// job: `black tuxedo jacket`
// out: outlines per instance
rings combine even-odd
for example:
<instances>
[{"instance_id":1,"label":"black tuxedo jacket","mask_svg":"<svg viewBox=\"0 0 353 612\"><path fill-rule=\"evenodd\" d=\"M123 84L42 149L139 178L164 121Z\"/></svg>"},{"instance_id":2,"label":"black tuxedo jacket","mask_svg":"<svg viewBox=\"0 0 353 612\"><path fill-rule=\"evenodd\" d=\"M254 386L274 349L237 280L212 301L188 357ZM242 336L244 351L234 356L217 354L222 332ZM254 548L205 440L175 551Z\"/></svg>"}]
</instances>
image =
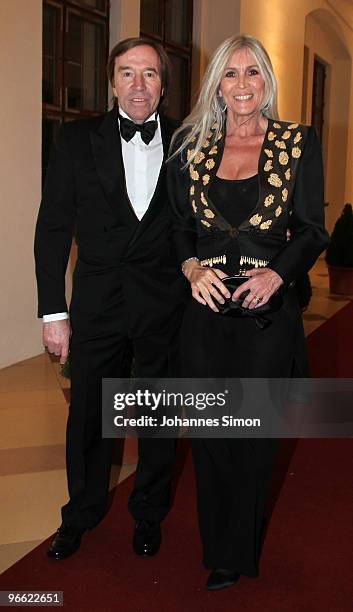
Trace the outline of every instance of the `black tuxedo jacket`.
<instances>
[{"instance_id":1,"label":"black tuxedo jacket","mask_svg":"<svg viewBox=\"0 0 353 612\"><path fill-rule=\"evenodd\" d=\"M116 108L101 117L69 123L64 125L52 152L36 228L35 243L36 270L38 289L38 316L67 310L65 295L65 274L73 236L77 241L78 257L73 277L73 291L70 312L75 328L93 326L103 334L105 321L126 312L130 332L136 336L147 334L168 324L169 317L179 309L183 302L186 286L177 263L170 238L170 208L167 193L165 164L163 163L154 195L147 211L140 222L137 218L127 195ZM175 125L161 116L161 130L165 157Z\"/></svg>"}]
</instances>

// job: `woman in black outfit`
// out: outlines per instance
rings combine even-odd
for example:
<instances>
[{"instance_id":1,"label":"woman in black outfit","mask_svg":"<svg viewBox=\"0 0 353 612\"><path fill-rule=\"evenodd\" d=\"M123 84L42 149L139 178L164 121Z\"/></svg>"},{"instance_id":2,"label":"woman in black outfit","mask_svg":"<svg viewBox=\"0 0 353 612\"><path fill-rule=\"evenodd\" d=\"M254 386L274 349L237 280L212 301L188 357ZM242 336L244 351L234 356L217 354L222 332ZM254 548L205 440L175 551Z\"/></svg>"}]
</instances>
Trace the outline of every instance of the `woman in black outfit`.
<instances>
[{"instance_id":1,"label":"woman in black outfit","mask_svg":"<svg viewBox=\"0 0 353 612\"><path fill-rule=\"evenodd\" d=\"M181 332L182 377L276 377L307 376L307 362L301 313L294 285L311 267L327 243L323 210L323 178L320 146L314 128L277 119L277 86L270 59L259 41L249 36L237 36L222 43L215 53L207 69L197 105L175 135L169 167L169 184L174 216L174 237L182 271L190 283L192 295L186 309ZM241 574L257 577L265 502L277 444L274 439L211 439L192 440L197 485L199 524L204 553L204 566L211 570L206 587L212 590L235 584ZM220 314L217 306L230 296L221 278L242 273L250 278L231 295L234 301L248 290L242 305L252 310L265 303L281 286L284 295L282 308L268 316L272 324L260 330L252 318L233 318Z\"/></svg>"}]
</instances>

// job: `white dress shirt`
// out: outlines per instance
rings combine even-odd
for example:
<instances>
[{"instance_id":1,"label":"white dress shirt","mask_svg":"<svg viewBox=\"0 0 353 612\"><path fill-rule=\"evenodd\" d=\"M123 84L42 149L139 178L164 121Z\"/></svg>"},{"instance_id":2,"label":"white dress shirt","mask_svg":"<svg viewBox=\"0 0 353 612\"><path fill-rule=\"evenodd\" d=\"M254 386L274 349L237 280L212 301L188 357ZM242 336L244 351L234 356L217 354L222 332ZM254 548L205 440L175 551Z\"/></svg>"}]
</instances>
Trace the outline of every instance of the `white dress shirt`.
<instances>
[{"instance_id":1,"label":"white dress shirt","mask_svg":"<svg viewBox=\"0 0 353 612\"><path fill-rule=\"evenodd\" d=\"M144 143L141 137L141 133L137 131L131 140L127 142L121 137L123 163L124 164L127 192L132 206L138 219L141 220L148 208L151 200L155 191L163 159L163 147L159 117L155 114L146 120L156 119L158 124L155 134L153 138L148 145ZM130 119L122 109L119 109L121 116Z\"/></svg>"},{"instance_id":2,"label":"white dress shirt","mask_svg":"<svg viewBox=\"0 0 353 612\"><path fill-rule=\"evenodd\" d=\"M144 143L141 137L141 133L137 131L132 139L128 142L121 138L122 153L128 197L138 219L141 220L148 208L156 188L159 175L163 160L163 146L161 134L160 121L156 112L146 120L151 120L156 119L158 124L155 134L153 138L148 145ZM48 314L43 316L43 323L47 323L52 321L68 319L68 312ZM119 112L122 117L130 118L123 110L119 108Z\"/></svg>"}]
</instances>

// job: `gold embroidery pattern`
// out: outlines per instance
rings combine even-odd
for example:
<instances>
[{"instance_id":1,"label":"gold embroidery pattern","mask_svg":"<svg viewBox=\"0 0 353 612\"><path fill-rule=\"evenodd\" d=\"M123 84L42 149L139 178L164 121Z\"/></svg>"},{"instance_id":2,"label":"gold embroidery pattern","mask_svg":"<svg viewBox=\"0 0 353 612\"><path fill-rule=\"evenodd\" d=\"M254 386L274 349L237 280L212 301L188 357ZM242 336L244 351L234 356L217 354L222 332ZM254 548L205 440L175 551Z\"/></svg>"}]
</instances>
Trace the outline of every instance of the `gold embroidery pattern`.
<instances>
[{"instance_id":1,"label":"gold embroidery pattern","mask_svg":"<svg viewBox=\"0 0 353 612\"><path fill-rule=\"evenodd\" d=\"M267 207L271 205L273 203L275 198L273 194L270 194L265 198L264 203L265 207Z\"/></svg>"},{"instance_id":2,"label":"gold embroidery pattern","mask_svg":"<svg viewBox=\"0 0 353 612\"><path fill-rule=\"evenodd\" d=\"M294 139L294 144L297 144L302 138L301 132L299 131L296 135Z\"/></svg>"},{"instance_id":3,"label":"gold embroidery pattern","mask_svg":"<svg viewBox=\"0 0 353 612\"><path fill-rule=\"evenodd\" d=\"M283 187L284 180L290 182L292 175L292 169L290 165L290 160L300 156L296 149L301 150L300 148L292 145L299 143L302 137L301 132L295 135L289 130L298 127L296 124L284 125L278 122L273 122L267 137L271 144L271 148L264 148L264 153L267 158L264 165L264 172L271 172L267 179L269 185L275 188L282 188L281 195L282 202L287 202L289 194L289 189ZM276 219L283 213L283 204L272 207L276 201L275 193L265 193L263 199L263 211L267 212L263 216L259 206L248 222L249 226L255 227L263 231L268 230ZM274 147L280 150L277 158L274 154Z\"/></svg>"},{"instance_id":4,"label":"gold embroidery pattern","mask_svg":"<svg viewBox=\"0 0 353 612\"><path fill-rule=\"evenodd\" d=\"M194 153L194 149L188 149L187 152L187 159L189 160L193 154Z\"/></svg>"},{"instance_id":5,"label":"gold embroidery pattern","mask_svg":"<svg viewBox=\"0 0 353 612\"><path fill-rule=\"evenodd\" d=\"M261 221L262 220L262 216L258 214L254 214L249 220L250 224L254 226L258 225Z\"/></svg>"},{"instance_id":6,"label":"gold embroidery pattern","mask_svg":"<svg viewBox=\"0 0 353 612\"><path fill-rule=\"evenodd\" d=\"M269 229L270 225L271 227L272 221L271 219L268 220L260 224L260 228L261 230L265 230Z\"/></svg>"},{"instance_id":7,"label":"gold embroidery pattern","mask_svg":"<svg viewBox=\"0 0 353 612\"><path fill-rule=\"evenodd\" d=\"M215 265L226 265L227 261L227 258L225 254L218 256L201 260L199 264L203 267L207 266L208 267L212 267Z\"/></svg>"},{"instance_id":8,"label":"gold embroidery pattern","mask_svg":"<svg viewBox=\"0 0 353 612\"><path fill-rule=\"evenodd\" d=\"M273 173L271 173L268 179L268 182L273 186L277 187L281 187L282 183L282 181L278 175L279 174Z\"/></svg>"},{"instance_id":9,"label":"gold embroidery pattern","mask_svg":"<svg viewBox=\"0 0 353 612\"><path fill-rule=\"evenodd\" d=\"M194 159L194 163L197 164L202 163L200 162L204 159L205 155L201 150L200 152L198 152Z\"/></svg>"},{"instance_id":10,"label":"gold embroidery pattern","mask_svg":"<svg viewBox=\"0 0 353 612\"><path fill-rule=\"evenodd\" d=\"M287 165L289 160L289 156L288 155L285 151L281 151L281 152L279 156L279 161L281 165Z\"/></svg>"},{"instance_id":11,"label":"gold embroidery pattern","mask_svg":"<svg viewBox=\"0 0 353 612\"><path fill-rule=\"evenodd\" d=\"M199 174L194 168L193 164L190 164L189 169L190 175L192 180L197 181L199 180Z\"/></svg>"},{"instance_id":12,"label":"gold embroidery pattern","mask_svg":"<svg viewBox=\"0 0 353 612\"><path fill-rule=\"evenodd\" d=\"M205 164L205 167L209 170L211 170L215 165L215 161L212 159L208 159Z\"/></svg>"},{"instance_id":13,"label":"gold embroidery pattern","mask_svg":"<svg viewBox=\"0 0 353 612\"><path fill-rule=\"evenodd\" d=\"M294 123L289 125L285 122L270 121L267 136L262 152L259 181L261 198L251 216L241 224L240 230L251 230L255 232L262 232L268 230L284 212L288 212L284 203L288 201L291 190L291 182L298 160L301 155L306 135L306 129L302 126L296 130L299 125ZM213 209L212 203L208 199L208 187L214 174L217 162L216 155L220 153L219 146L215 142L223 138L225 134L219 134L215 141L215 131L218 126L214 124L203 144L203 149L195 157L188 170L193 183L190 187L190 202L193 210L199 222L206 228L217 228L223 232L229 232L229 223ZM195 149L188 150L188 160Z\"/></svg>"},{"instance_id":14,"label":"gold embroidery pattern","mask_svg":"<svg viewBox=\"0 0 353 612\"><path fill-rule=\"evenodd\" d=\"M190 202L195 215L205 228L218 227L219 229L226 230L229 224L212 209L212 205L208 200L206 186L209 185L211 178L211 171L215 168L216 164L215 156L219 153L219 147L211 141L215 139L215 130L219 129L216 122L214 123L202 144L202 150L197 153L189 167L189 174L192 181L196 184L191 185L190 192ZM195 149L190 147L187 154L189 160ZM220 133L217 139L222 138L224 134Z\"/></svg>"}]
</instances>

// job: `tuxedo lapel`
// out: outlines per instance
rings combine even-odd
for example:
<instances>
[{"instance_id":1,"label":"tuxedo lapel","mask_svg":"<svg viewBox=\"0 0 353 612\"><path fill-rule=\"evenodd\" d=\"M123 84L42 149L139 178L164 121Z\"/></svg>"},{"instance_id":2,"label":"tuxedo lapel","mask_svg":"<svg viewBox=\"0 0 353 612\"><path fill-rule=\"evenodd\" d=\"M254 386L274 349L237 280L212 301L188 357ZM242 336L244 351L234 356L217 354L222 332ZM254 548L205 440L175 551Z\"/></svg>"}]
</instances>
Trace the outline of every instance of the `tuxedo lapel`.
<instances>
[{"instance_id":1,"label":"tuxedo lapel","mask_svg":"<svg viewBox=\"0 0 353 612\"><path fill-rule=\"evenodd\" d=\"M145 216L143 218L148 220L156 214L158 213L159 208L163 205L163 201L160 196L161 187L166 175L166 165L165 161L168 157L169 148L172 132L169 125L163 116L160 117L161 133L163 148L163 159L155 190L153 195L148 209Z\"/></svg>"},{"instance_id":2,"label":"tuxedo lapel","mask_svg":"<svg viewBox=\"0 0 353 612\"><path fill-rule=\"evenodd\" d=\"M121 142L117 122L117 109L115 108L107 113L98 129L90 132L91 146L97 172L107 200L116 213L119 203L122 203L122 199L126 200L131 214L136 220L136 216L131 209L127 194L123 161L122 157Z\"/></svg>"}]
</instances>

